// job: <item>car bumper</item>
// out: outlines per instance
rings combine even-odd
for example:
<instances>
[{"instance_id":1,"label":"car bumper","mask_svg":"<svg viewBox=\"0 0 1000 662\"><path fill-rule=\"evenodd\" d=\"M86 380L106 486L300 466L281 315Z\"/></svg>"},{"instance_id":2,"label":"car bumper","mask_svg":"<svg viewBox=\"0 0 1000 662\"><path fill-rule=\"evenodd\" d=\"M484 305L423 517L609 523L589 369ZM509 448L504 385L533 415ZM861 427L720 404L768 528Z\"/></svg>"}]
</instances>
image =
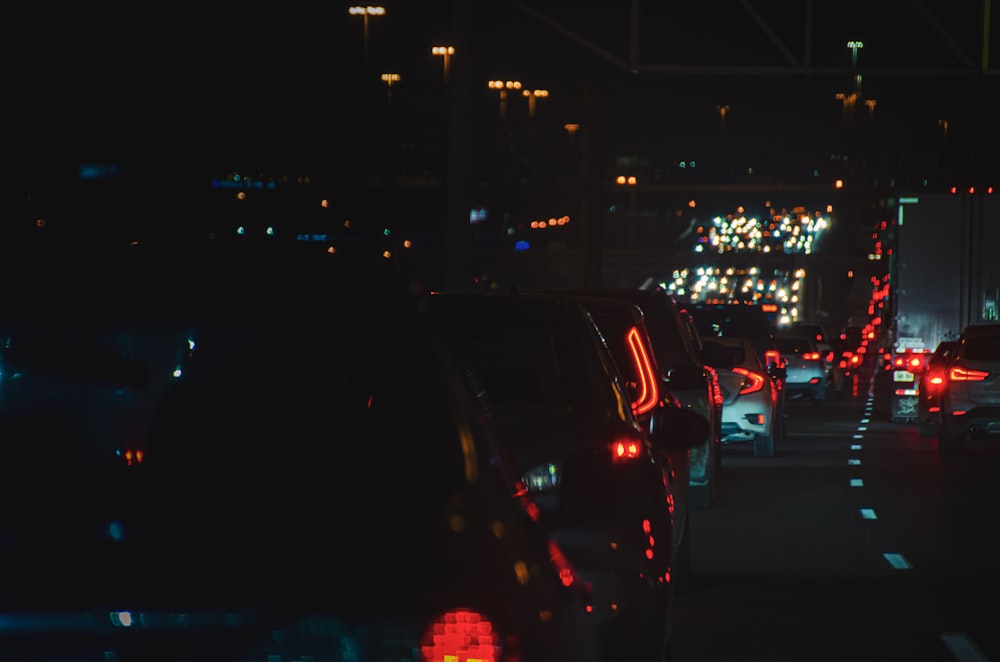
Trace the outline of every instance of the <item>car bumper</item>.
<instances>
[{"instance_id":1,"label":"car bumper","mask_svg":"<svg viewBox=\"0 0 1000 662\"><path fill-rule=\"evenodd\" d=\"M993 437L1000 437L1000 406L986 406L984 407L975 407L965 410L964 414L956 415L942 411L942 418L950 431L974 438Z\"/></svg>"}]
</instances>

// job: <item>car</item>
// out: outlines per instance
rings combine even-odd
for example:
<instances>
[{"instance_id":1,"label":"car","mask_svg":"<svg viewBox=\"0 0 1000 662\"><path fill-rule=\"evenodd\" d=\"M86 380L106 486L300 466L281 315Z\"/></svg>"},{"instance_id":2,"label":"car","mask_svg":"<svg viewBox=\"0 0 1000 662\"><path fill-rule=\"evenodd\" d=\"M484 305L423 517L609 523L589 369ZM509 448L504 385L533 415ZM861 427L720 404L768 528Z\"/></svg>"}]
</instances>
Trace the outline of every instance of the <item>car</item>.
<instances>
[{"instance_id":1,"label":"car","mask_svg":"<svg viewBox=\"0 0 1000 662\"><path fill-rule=\"evenodd\" d=\"M784 388L787 398L794 400L807 399L817 406L821 405L825 402L827 386L827 371L825 361L812 336L779 334L774 341L785 362L785 373Z\"/></svg>"},{"instance_id":2,"label":"car","mask_svg":"<svg viewBox=\"0 0 1000 662\"><path fill-rule=\"evenodd\" d=\"M647 330L644 313L638 305L626 299L584 294L559 294L581 302L593 318L604 335L608 346L624 378L633 392L632 409L641 423L652 431L661 420L659 409L663 407L683 408L680 401L668 390L661 388L660 381L661 370L656 359L656 354ZM687 590L691 579L691 554L689 508L689 494L690 452L685 448L665 453L665 461L660 465L668 468L673 502L673 560L671 568L672 583L678 593Z\"/></svg>"},{"instance_id":3,"label":"car","mask_svg":"<svg viewBox=\"0 0 1000 662\"><path fill-rule=\"evenodd\" d=\"M777 426L774 432L776 442L780 443L784 439L785 431L786 396L785 391L786 370L784 360L775 341L777 331L768 314L761 306L742 303L720 303L694 302L685 305L684 309L690 314L701 338L731 336L745 338L751 341L760 361L766 368L778 391L778 403Z\"/></svg>"},{"instance_id":4,"label":"car","mask_svg":"<svg viewBox=\"0 0 1000 662\"><path fill-rule=\"evenodd\" d=\"M816 343L818 351L822 354L827 367L827 379L828 385L832 385L835 378L834 373L837 357L832 344L830 336L827 333L823 324L818 322L794 321L787 328L789 332L798 335L808 335L812 336Z\"/></svg>"},{"instance_id":5,"label":"car","mask_svg":"<svg viewBox=\"0 0 1000 662\"><path fill-rule=\"evenodd\" d=\"M591 622L601 641L601 659L662 660L669 649L672 632L672 526L670 468L661 464L665 452L689 448L708 427L703 419L679 407L658 407L653 428L641 424L633 409L658 400L650 363L644 366L646 392L629 388L598 324L580 301L560 296L458 292L431 294L424 304L424 312L458 361L481 378L481 392L519 466L523 467L521 492L536 504L552 538L591 592ZM611 344L628 341L618 337Z\"/></svg>"},{"instance_id":6,"label":"car","mask_svg":"<svg viewBox=\"0 0 1000 662\"><path fill-rule=\"evenodd\" d=\"M662 386L674 396L682 406L704 418L709 424L703 441L690 449L688 462L689 470L688 506L693 510L703 510L711 507L717 499L719 477L721 473L722 462L719 432L721 410L718 403L718 389L712 369L700 354L699 339L675 298L662 288L599 288L593 292L602 296L623 299L639 305L643 312L661 372Z\"/></svg>"},{"instance_id":7,"label":"car","mask_svg":"<svg viewBox=\"0 0 1000 662\"><path fill-rule=\"evenodd\" d=\"M964 441L974 439L990 439L1000 437L1000 324L979 324L966 326L960 334L959 343L947 365L946 378L940 394L940 414L939 453L944 456L960 455Z\"/></svg>"},{"instance_id":8,"label":"car","mask_svg":"<svg viewBox=\"0 0 1000 662\"><path fill-rule=\"evenodd\" d=\"M374 659L411 659L421 648L428 659L577 659L594 646L585 585L545 529L530 499L515 492L519 474L475 394L472 382L423 323L405 282L390 269L370 268L321 253L215 245L180 251L146 246L85 246L74 244L3 249L0 273L8 287L0 307L0 400L3 437L0 496L17 506L0 519L3 556L0 649L10 659L230 660L327 659L331 651ZM143 436L142 452L126 462L119 452L136 435ZM183 329L184 353L173 355L176 330Z\"/></svg>"},{"instance_id":9,"label":"car","mask_svg":"<svg viewBox=\"0 0 1000 662\"><path fill-rule=\"evenodd\" d=\"M937 346L927 361L920 364L921 368L917 375L918 407L917 419L919 436L923 438L937 437L940 424L940 395L946 379L948 364L959 344L959 340L942 340Z\"/></svg>"},{"instance_id":10,"label":"car","mask_svg":"<svg viewBox=\"0 0 1000 662\"><path fill-rule=\"evenodd\" d=\"M772 457L775 452L775 437L774 432L777 421L778 392L775 382L770 378L748 339L731 336L714 336L703 339L707 354L712 357L713 366L718 374L723 397L722 416L722 444L748 443L752 445L754 457Z\"/></svg>"}]
</instances>

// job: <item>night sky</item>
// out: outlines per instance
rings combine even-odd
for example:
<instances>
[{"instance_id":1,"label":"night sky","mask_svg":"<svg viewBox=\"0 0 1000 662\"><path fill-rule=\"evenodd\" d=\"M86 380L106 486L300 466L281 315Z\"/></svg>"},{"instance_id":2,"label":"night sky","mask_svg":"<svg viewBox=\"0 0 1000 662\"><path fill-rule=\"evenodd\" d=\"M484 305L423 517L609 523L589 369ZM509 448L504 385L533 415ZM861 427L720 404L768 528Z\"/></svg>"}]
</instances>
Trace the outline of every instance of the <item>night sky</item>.
<instances>
[{"instance_id":1,"label":"night sky","mask_svg":"<svg viewBox=\"0 0 1000 662\"><path fill-rule=\"evenodd\" d=\"M760 151L762 159L798 158L794 152L822 153L837 146L842 104L833 95L852 90L850 38L864 41L857 58L865 99L877 99L870 139L884 143L887 151L903 159L915 141L933 150L944 137L938 119L949 119L948 149L973 172L996 173L993 152L1000 143L993 109L1000 98L997 75L981 76L982 3L972 0L812 1L812 32L806 35L806 3L783 0L706 0L695 3L638 1L638 73L630 73L630 2L577 3L566 0L455 2L386 2L387 15L369 19L369 66L362 63L362 20L335 3L312 8L282 5L173 5L130 11L77 4L51 11L43 6L17 9L3 41L10 155L23 170L82 159L133 161L148 167L230 167L272 159L284 165L321 160L349 163L365 158L364 126L368 126L372 91L382 94L379 71L400 72L399 103L419 114L425 96L441 89L442 59L429 54L432 44L453 43L460 47L452 64L455 89L464 81L471 117L487 115L496 108L496 95L485 86L490 78L517 78L528 87L549 89L550 97L540 102L540 115L553 122L581 121L585 85L596 85L604 102L604 136L619 149L652 150L679 158L720 147L718 106L729 105L725 128L743 149ZM794 73L790 59L805 65L807 46L813 74ZM1000 46L993 48L991 67L996 67Z\"/></svg>"}]
</instances>

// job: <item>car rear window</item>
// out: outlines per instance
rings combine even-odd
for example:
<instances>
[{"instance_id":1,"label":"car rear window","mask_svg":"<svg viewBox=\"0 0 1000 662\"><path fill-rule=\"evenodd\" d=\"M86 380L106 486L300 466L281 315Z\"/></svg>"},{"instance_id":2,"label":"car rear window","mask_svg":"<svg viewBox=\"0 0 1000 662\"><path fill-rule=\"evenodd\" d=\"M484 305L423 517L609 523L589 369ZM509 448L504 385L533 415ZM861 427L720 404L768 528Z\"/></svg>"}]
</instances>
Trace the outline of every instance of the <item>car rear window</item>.
<instances>
[{"instance_id":1,"label":"car rear window","mask_svg":"<svg viewBox=\"0 0 1000 662\"><path fill-rule=\"evenodd\" d=\"M749 338L758 341L769 338L773 335L771 325L766 313L758 308L747 306L726 305L717 307L695 305L688 308L699 334L703 337L708 336L733 336Z\"/></svg>"},{"instance_id":2,"label":"car rear window","mask_svg":"<svg viewBox=\"0 0 1000 662\"><path fill-rule=\"evenodd\" d=\"M812 351L812 347L810 342L807 338L791 337L780 337L776 339L778 350L784 354L802 354Z\"/></svg>"}]
</instances>

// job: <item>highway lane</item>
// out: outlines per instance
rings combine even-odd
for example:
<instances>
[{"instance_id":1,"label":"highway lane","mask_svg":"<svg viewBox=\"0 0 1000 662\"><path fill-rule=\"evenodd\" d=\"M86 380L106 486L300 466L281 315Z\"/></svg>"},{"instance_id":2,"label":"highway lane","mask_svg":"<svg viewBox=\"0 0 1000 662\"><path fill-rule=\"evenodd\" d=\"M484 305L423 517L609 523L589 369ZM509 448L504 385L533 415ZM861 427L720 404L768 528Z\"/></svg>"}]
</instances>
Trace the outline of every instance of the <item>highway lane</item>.
<instances>
[{"instance_id":1,"label":"highway lane","mask_svg":"<svg viewBox=\"0 0 1000 662\"><path fill-rule=\"evenodd\" d=\"M830 400L820 407L797 401L788 406L788 437L772 458L754 458L750 446L726 446L719 502L712 509L691 513L693 586L677 599L674 662L705 661L899 660L980 662L1000 658L1000 636L995 625L995 601L999 585L1000 529L1000 440L969 443L960 458L939 458L935 439L919 439L915 425L889 422L889 382L885 374L861 375L854 394Z\"/></svg>"}]
</instances>

